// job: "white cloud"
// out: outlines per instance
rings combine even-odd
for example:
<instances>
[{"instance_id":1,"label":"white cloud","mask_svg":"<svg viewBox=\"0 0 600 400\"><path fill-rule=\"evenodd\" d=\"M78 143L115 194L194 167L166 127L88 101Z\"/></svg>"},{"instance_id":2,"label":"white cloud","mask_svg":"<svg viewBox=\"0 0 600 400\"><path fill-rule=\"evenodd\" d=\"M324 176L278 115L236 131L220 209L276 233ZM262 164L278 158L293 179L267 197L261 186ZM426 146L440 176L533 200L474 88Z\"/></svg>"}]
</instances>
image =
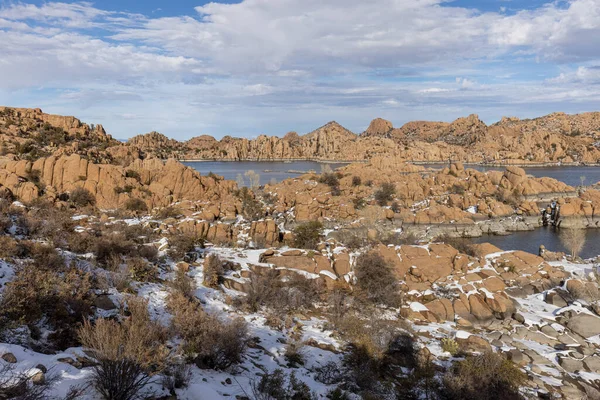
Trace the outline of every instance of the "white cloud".
<instances>
[{"instance_id":1,"label":"white cloud","mask_svg":"<svg viewBox=\"0 0 600 400\"><path fill-rule=\"evenodd\" d=\"M17 2L0 10L0 104L49 107L49 111L80 115L91 122L103 123L120 138L154 129L164 129L166 134L186 136L201 133L281 133L291 129L306 131L334 118L356 130L378 115L398 123L412 119L449 119L476 111L485 118L498 119L502 114L531 116L548 111L588 109L599 100L600 62L600 2L596 0L573 0L567 3L554 2L537 9L512 13L498 12L480 13L443 0L247 0L233 4L210 3L180 17L145 16L101 9L101 3L45 3L39 6ZM546 69L543 77L516 80L523 66L534 71L536 61Z\"/></svg>"}]
</instances>

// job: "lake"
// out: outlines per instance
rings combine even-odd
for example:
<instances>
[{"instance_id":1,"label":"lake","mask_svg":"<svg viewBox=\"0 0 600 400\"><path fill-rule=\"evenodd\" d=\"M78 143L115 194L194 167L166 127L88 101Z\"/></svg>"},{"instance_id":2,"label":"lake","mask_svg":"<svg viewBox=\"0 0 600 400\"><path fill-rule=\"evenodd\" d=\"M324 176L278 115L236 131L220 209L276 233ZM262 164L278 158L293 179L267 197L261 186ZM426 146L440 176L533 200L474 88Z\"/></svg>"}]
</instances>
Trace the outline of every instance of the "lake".
<instances>
[{"instance_id":1,"label":"lake","mask_svg":"<svg viewBox=\"0 0 600 400\"><path fill-rule=\"evenodd\" d=\"M506 236L490 235L484 235L480 237L470 239L475 243L483 243L488 242L504 250L521 250L538 255L539 246L543 244L548 251L560 251L570 253L561 242L559 235L559 229L552 227L542 227L531 231L524 231L512 233ZM586 241L580 256L583 258L591 258L600 255L600 229L586 229Z\"/></svg>"},{"instance_id":2,"label":"lake","mask_svg":"<svg viewBox=\"0 0 600 400\"><path fill-rule=\"evenodd\" d=\"M316 161L233 161L187 161L182 164L184 164L193 168L200 172L202 175L206 175L210 172L222 176L228 180L235 180L240 173L244 179L244 185L249 186L249 179L243 175L248 171L252 170L260 175L260 185L265 185L273 180L279 182L285 179L296 177L306 172L313 171L320 173L322 166L328 165L332 170L342 166L347 165L347 163L324 163Z\"/></svg>"},{"instance_id":3,"label":"lake","mask_svg":"<svg viewBox=\"0 0 600 400\"><path fill-rule=\"evenodd\" d=\"M600 182L600 167L586 166L544 166L542 167L529 167L523 168L527 174L537 177L549 177L563 182L574 187L581 185L580 177L585 176L584 185L591 185ZM493 170L504 171L505 167L492 166L472 165L466 164L464 168L470 168L484 172ZM440 169L446 166L442 164L422 164L423 167Z\"/></svg>"}]
</instances>

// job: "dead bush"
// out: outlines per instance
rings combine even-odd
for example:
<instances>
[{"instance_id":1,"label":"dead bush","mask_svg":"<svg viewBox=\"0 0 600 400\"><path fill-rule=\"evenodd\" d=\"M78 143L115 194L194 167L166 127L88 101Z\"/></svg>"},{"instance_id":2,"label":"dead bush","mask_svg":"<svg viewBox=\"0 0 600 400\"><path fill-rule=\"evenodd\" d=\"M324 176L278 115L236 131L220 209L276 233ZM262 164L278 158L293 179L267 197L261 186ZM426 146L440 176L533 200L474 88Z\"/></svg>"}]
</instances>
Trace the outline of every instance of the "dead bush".
<instances>
[{"instance_id":1,"label":"dead bush","mask_svg":"<svg viewBox=\"0 0 600 400\"><path fill-rule=\"evenodd\" d=\"M129 315L121 314L121 322L107 319L99 319L93 324L87 320L79 331L80 340L86 350L96 359L97 363L93 368L91 383L104 399L111 400L128 400L137 398L151 380L153 375L163 370L168 359L168 351L165 346L166 332L160 323L151 320L147 307L147 301L138 298L130 297L127 301L127 310Z\"/></svg>"},{"instance_id":2,"label":"dead bush","mask_svg":"<svg viewBox=\"0 0 600 400\"><path fill-rule=\"evenodd\" d=\"M363 299L376 304L384 304L391 307L397 307L401 305L401 297L398 280L392 268L382 256L375 252L362 254L357 258L354 272L359 296Z\"/></svg>"},{"instance_id":3,"label":"dead bush","mask_svg":"<svg viewBox=\"0 0 600 400\"><path fill-rule=\"evenodd\" d=\"M310 221L299 225L295 227L293 231L294 235L294 245L299 248L310 249L314 249L319 242L322 235L323 230L323 226L321 222L317 221Z\"/></svg>"},{"instance_id":4,"label":"dead bush","mask_svg":"<svg viewBox=\"0 0 600 400\"><path fill-rule=\"evenodd\" d=\"M283 314L302 309L311 309L315 304L319 302L324 289L321 284L321 281L308 279L299 274L294 274L285 280L282 280L277 270L268 270L260 274L251 274L247 295L243 298L241 306L253 312L257 311L262 307L268 308L280 314Z\"/></svg>"},{"instance_id":5,"label":"dead bush","mask_svg":"<svg viewBox=\"0 0 600 400\"><path fill-rule=\"evenodd\" d=\"M169 297L168 307L173 315L172 324L173 331L183 339L182 348L187 357L195 362L199 368L207 368L221 370L226 369L235 364L239 363L247 345L248 328L246 322L240 317L227 322L221 320L215 316L207 314L202 308L199 302L190 299L178 293L174 293Z\"/></svg>"},{"instance_id":6,"label":"dead bush","mask_svg":"<svg viewBox=\"0 0 600 400\"><path fill-rule=\"evenodd\" d=\"M444 377L442 392L443 398L450 400L519 400L524 398L519 392L520 386L526 382L526 375L516 367L512 362L493 352L488 352L477 356L469 356L464 360L456 362Z\"/></svg>"},{"instance_id":7,"label":"dead bush","mask_svg":"<svg viewBox=\"0 0 600 400\"><path fill-rule=\"evenodd\" d=\"M352 179L352 186L360 186L362 182L361 178L358 176L353 176Z\"/></svg>"}]
</instances>

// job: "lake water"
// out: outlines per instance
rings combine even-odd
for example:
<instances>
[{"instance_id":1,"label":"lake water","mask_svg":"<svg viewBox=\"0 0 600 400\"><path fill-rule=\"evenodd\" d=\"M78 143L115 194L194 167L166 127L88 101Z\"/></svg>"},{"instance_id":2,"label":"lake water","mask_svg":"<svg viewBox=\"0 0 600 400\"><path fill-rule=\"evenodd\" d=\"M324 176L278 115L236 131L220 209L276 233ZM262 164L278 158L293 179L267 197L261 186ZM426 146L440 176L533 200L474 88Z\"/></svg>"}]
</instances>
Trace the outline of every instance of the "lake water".
<instances>
[{"instance_id":1,"label":"lake water","mask_svg":"<svg viewBox=\"0 0 600 400\"><path fill-rule=\"evenodd\" d=\"M475 243L483 243L488 242L504 250L521 250L538 255L539 246L543 244L548 251L562 251L568 253L568 251L560 241L559 230L553 227L543 227L530 231L516 232L506 236L488 235L484 235L478 238L470 239ZM600 229L586 229L586 241L583 249L580 255L583 258L591 258L600 255Z\"/></svg>"},{"instance_id":2,"label":"lake water","mask_svg":"<svg viewBox=\"0 0 600 400\"><path fill-rule=\"evenodd\" d=\"M210 172L223 176L226 180L235 180L240 173L244 179L245 185L249 185L249 180L244 174L250 170L254 171L260 175L260 185L264 185L274 180L279 182L285 179L296 177L303 173L311 171L320 172L322 167L327 165L332 169L348 164L344 163L323 163L315 161L292 161L288 162L280 161L191 161L182 163L199 171L202 175L206 175Z\"/></svg>"},{"instance_id":3,"label":"lake water","mask_svg":"<svg viewBox=\"0 0 600 400\"><path fill-rule=\"evenodd\" d=\"M591 185L600 182L600 167L586 166L545 166L543 167L530 167L524 168L527 174L537 177L548 177L556 179L574 187L579 186L581 183L580 177L585 176L584 185ZM470 168L484 172L493 170L504 171L505 167L475 165L470 165L466 164L464 168ZM446 165L440 164L425 164L421 166L432 168L442 168Z\"/></svg>"}]
</instances>

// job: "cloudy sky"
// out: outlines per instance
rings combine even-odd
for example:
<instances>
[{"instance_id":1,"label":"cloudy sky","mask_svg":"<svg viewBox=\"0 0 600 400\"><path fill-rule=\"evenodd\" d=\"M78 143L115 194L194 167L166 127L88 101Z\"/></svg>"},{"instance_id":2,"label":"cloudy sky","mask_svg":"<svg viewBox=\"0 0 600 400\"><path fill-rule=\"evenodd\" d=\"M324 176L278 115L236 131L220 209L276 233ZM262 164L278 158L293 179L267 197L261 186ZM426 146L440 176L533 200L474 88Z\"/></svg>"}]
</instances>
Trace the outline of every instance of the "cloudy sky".
<instances>
[{"instance_id":1,"label":"cloudy sky","mask_svg":"<svg viewBox=\"0 0 600 400\"><path fill-rule=\"evenodd\" d=\"M570 113L600 110L600 0L543 1L535 0L257 0L205 2L201 0L105 0L94 2L12 1L0 0L0 105L41 108L46 112L74 115L89 123L102 123L115 138L126 138L153 130L182 140L201 134L253 137L261 133L281 135L292 129L304 134L333 119L357 133L365 129L371 119L382 116L397 125L419 119L448 121L474 112L490 124L505 115L526 118L561 110Z\"/></svg>"}]
</instances>

